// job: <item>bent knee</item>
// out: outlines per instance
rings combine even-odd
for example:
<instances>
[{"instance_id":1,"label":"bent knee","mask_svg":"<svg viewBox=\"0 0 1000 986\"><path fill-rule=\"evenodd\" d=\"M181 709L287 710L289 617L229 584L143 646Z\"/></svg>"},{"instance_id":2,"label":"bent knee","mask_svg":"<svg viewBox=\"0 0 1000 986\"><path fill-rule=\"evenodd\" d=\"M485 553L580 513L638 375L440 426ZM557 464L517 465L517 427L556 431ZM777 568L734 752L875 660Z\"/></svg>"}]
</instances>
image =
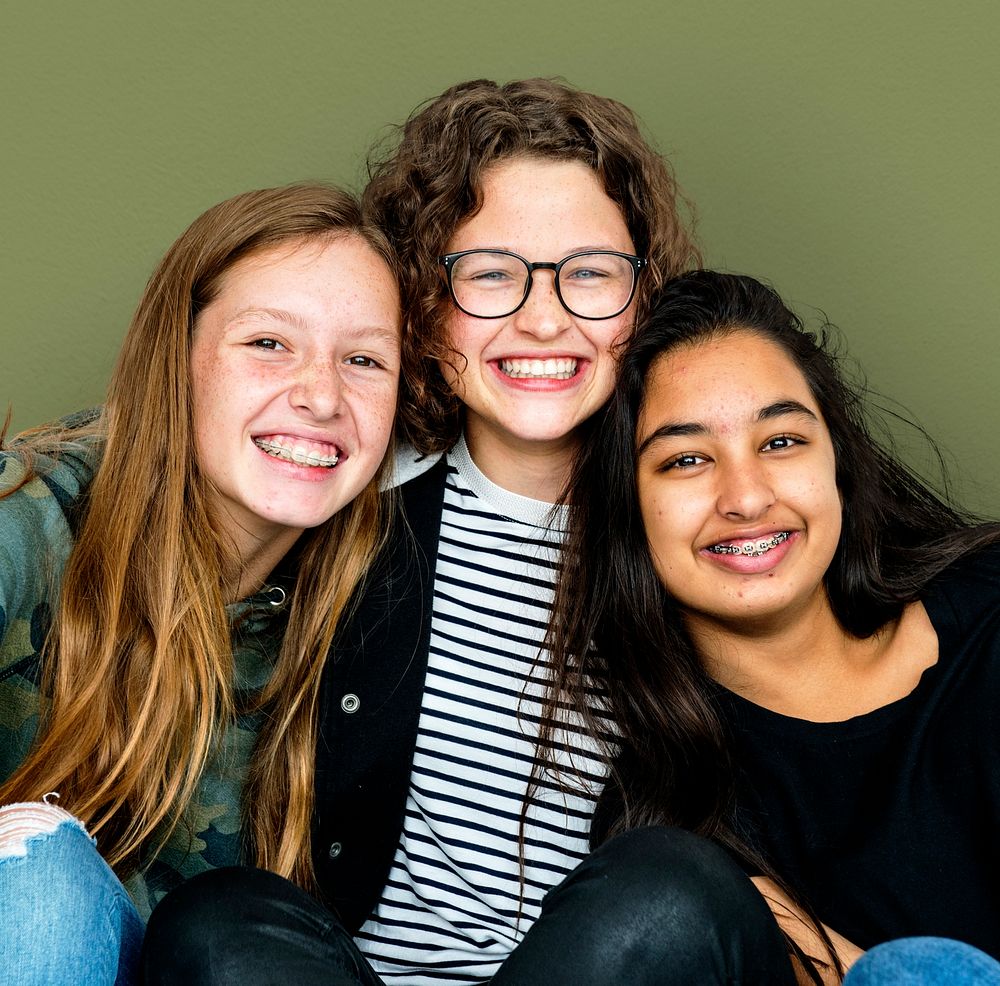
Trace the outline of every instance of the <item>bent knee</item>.
<instances>
[{"instance_id":1,"label":"bent knee","mask_svg":"<svg viewBox=\"0 0 1000 986\"><path fill-rule=\"evenodd\" d=\"M233 866L213 869L200 873L176 887L155 907L149 923L149 934L166 934L172 937L183 938L190 933L196 937L208 934L226 935L230 926L245 930L267 920L273 909L280 909L301 897L311 901L308 895L289 881L268 871L244 866Z\"/></svg>"},{"instance_id":2,"label":"bent knee","mask_svg":"<svg viewBox=\"0 0 1000 986\"><path fill-rule=\"evenodd\" d=\"M43 800L39 802L24 802L7 805L0 807L0 858L25 857L28 853L28 842L32 839L53 834L63 824L74 824L86 833L86 827L70 813L57 805Z\"/></svg>"},{"instance_id":3,"label":"bent knee","mask_svg":"<svg viewBox=\"0 0 1000 986\"><path fill-rule=\"evenodd\" d=\"M596 880L589 880L589 889L600 898L594 912L621 925L637 927L636 914L642 914L641 925L677 929L745 926L748 921L770 921L766 905L748 877L725 850L710 841L682 830L664 827L651 827L623 833L599 847L582 866L592 868Z\"/></svg>"},{"instance_id":4,"label":"bent knee","mask_svg":"<svg viewBox=\"0 0 1000 986\"><path fill-rule=\"evenodd\" d=\"M749 879L728 853L713 842L683 830L659 826L628 831L610 840L595 851L592 859L610 880L621 888L654 895L668 891L672 894L687 893L697 896L714 889L736 890L752 894L754 889Z\"/></svg>"},{"instance_id":5,"label":"bent knee","mask_svg":"<svg viewBox=\"0 0 1000 986\"><path fill-rule=\"evenodd\" d=\"M293 935L315 929L322 934L333 918L302 889L274 873L250 867L225 867L202 872L173 889L155 907L149 920L144 943L145 969L157 971L151 982L170 982L182 979L200 984L206 954L234 967L259 961L258 949L267 950L267 942L286 934Z\"/></svg>"}]
</instances>

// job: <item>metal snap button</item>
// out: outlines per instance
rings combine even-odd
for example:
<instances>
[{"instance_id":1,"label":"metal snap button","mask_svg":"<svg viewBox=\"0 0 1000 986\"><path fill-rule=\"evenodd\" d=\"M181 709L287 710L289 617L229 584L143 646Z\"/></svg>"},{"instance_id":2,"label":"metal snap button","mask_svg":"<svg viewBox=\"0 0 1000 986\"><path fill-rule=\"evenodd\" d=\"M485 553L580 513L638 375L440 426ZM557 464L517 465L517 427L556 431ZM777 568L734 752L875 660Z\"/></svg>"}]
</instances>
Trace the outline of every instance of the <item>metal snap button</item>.
<instances>
[{"instance_id":1,"label":"metal snap button","mask_svg":"<svg viewBox=\"0 0 1000 986\"><path fill-rule=\"evenodd\" d=\"M342 853L342 844L339 842L334 842L329 846L328 854L330 859L335 859Z\"/></svg>"},{"instance_id":2,"label":"metal snap button","mask_svg":"<svg viewBox=\"0 0 1000 986\"><path fill-rule=\"evenodd\" d=\"M353 693L346 693L341 700L341 708L345 713L350 714L357 712L361 704L359 697Z\"/></svg>"},{"instance_id":3,"label":"metal snap button","mask_svg":"<svg viewBox=\"0 0 1000 986\"><path fill-rule=\"evenodd\" d=\"M265 591L269 604L276 609L282 607L285 603L287 599L287 592L283 587L276 585L268 587Z\"/></svg>"}]
</instances>

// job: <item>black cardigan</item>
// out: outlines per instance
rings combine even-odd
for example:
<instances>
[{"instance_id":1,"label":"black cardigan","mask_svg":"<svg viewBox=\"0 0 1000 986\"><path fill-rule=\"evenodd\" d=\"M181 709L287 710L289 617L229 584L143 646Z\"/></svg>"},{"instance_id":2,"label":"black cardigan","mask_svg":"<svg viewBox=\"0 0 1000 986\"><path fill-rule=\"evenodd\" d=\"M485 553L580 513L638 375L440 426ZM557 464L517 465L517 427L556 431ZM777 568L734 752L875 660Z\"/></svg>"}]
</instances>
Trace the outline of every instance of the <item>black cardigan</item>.
<instances>
[{"instance_id":1,"label":"black cardigan","mask_svg":"<svg viewBox=\"0 0 1000 986\"><path fill-rule=\"evenodd\" d=\"M447 467L443 458L433 468L400 487L401 508L386 545L365 582L356 612L338 637L321 686L316 764L316 800L313 825L313 859L324 903L334 908L351 934L358 930L376 905L386 881L401 834L419 720L429 650L433 587Z\"/></svg>"}]
</instances>

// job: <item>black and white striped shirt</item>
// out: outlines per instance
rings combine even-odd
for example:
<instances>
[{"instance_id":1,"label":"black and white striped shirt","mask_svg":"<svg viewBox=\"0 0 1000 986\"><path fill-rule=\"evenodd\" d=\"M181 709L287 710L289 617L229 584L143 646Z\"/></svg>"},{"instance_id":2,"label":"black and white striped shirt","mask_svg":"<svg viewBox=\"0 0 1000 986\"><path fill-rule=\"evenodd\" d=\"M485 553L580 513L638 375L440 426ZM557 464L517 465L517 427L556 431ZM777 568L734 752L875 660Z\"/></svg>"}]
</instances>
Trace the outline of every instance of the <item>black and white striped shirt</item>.
<instances>
[{"instance_id":1,"label":"black and white striped shirt","mask_svg":"<svg viewBox=\"0 0 1000 986\"><path fill-rule=\"evenodd\" d=\"M403 832L383 896L357 941L377 972L388 982L416 986L445 983L474 984L488 980L538 916L541 900L586 855L590 819L605 770L592 747L574 727L556 736L563 781L572 781L569 795L543 775L533 797L526 822L523 883L518 845L520 817L536 753L539 706L544 677L531 672L548 654L540 653L550 611L555 568L566 518L550 504L510 493L490 482L474 465L463 440L450 452L435 582L429 660Z\"/></svg>"}]
</instances>

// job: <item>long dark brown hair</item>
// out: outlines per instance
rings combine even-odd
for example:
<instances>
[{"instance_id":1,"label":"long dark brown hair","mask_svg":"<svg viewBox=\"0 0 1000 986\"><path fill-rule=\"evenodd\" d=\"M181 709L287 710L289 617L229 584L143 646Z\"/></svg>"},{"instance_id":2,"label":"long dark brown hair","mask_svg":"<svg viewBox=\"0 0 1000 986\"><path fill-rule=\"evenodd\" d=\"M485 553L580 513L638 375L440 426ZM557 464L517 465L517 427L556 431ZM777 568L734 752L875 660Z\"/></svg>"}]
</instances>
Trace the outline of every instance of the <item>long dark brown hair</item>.
<instances>
[{"instance_id":1,"label":"long dark brown hair","mask_svg":"<svg viewBox=\"0 0 1000 986\"><path fill-rule=\"evenodd\" d=\"M566 703L577 711L602 743L612 769L594 821L592 844L639 825L676 825L724 844L757 871L777 878L755 850L734 809L731 759L715 700L716 690L685 627L681 610L657 577L640 512L636 481L636 431L652 366L675 348L741 331L753 332L781 347L802 373L829 429L836 457L836 476L843 503L843 532L824 581L837 620L849 634L866 638L900 615L905 604L920 598L928 582L956 559L1000 537L1000 523L984 523L947 502L874 435L863 390L848 383L827 331L812 335L773 290L752 278L697 270L671 281L652 302L651 313L622 354L616 389L578 461L566 497L572 506L550 633L553 674L544 717L553 723ZM596 693L618 730L612 738L590 708Z\"/></svg>"},{"instance_id":2,"label":"long dark brown hair","mask_svg":"<svg viewBox=\"0 0 1000 986\"><path fill-rule=\"evenodd\" d=\"M457 440L461 427L461 404L439 371L439 361L453 359L445 334L449 298L437 263L458 226L481 209L484 175L491 166L520 156L583 162L596 173L606 194L620 207L637 253L650 261L639 281L636 310L640 318L649 296L664 280L699 263L699 254L682 213L691 209L681 196L667 162L644 137L633 112L616 100L584 92L554 79L528 79L500 85L487 79L460 83L416 110L387 147L377 148L369 157L370 180L362 203L392 240L402 263L404 309L409 315L404 337L400 416L404 436L422 452L447 450Z\"/></svg>"},{"instance_id":3,"label":"long dark brown hair","mask_svg":"<svg viewBox=\"0 0 1000 986\"><path fill-rule=\"evenodd\" d=\"M363 219L359 204L350 194L325 184L305 183L241 194L204 212L175 242L150 278L122 346L102 414L82 427L48 427L21 436L9 449L22 458L27 483L44 454L75 449L87 435L105 448L89 488L61 585L53 626L46 639L44 692L50 700L34 747L21 767L0 788L0 802L36 800L50 790L101 839L102 853L120 875L127 876L181 824L221 732L237 713L230 632L224 607L224 585L239 560L213 520L211 485L198 467L193 431L189 352L197 314L218 294L227 271L242 258L281 244L359 236L394 270L394 257L382 233ZM267 713L253 753L243 802L252 861L309 887L313 882L310 841L318 686L334 630L384 537L386 504L375 477L356 499L319 527L304 533L296 546L298 573L286 630L270 681L256 701Z\"/></svg>"}]
</instances>

